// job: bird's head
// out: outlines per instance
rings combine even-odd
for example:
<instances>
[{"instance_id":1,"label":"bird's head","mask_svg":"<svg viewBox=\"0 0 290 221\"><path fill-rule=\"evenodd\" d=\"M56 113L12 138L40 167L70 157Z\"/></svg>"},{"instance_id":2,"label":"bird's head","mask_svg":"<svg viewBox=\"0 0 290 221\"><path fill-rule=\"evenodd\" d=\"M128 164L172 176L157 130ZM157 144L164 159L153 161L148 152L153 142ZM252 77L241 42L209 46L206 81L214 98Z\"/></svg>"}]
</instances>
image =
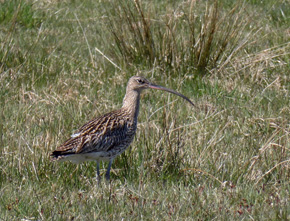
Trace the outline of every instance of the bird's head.
<instances>
[{"instance_id":1,"label":"bird's head","mask_svg":"<svg viewBox=\"0 0 290 221\"><path fill-rule=\"evenodd\" d=\"M193 105L194 107L194 104L185 96L171 89L154 84L150 82L150 81L143 77L139 76L134 76L130 78L127 86L127 90L134 90L140 92L145 89L149 89L148 88L160 90L166 91L174 94L179 96L183 98Z\"/></svg>"},{"instance_id":2,"label":"bird's head","mask_svg":"<svg viewBox=\"0 0 290 221\"><path fill-rule=\"evenodd\" d=\"M149 85L151 84L150 81L143 77L139 76L134 76L130 78L128 84L127 88L131 90L140 91L140 92L144 89L146 89L150 87Z\"/></svg>"}]
</instances>

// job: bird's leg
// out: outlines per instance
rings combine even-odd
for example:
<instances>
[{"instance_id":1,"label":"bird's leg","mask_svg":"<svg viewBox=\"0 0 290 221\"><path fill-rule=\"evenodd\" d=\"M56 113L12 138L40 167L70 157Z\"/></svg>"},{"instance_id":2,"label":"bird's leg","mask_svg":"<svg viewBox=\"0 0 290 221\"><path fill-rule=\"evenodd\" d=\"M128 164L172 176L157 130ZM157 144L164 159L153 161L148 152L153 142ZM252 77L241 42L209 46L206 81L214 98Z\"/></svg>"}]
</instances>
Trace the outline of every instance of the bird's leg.
<instances>
[{"instance_id":1,"label":"bird's leg","mask_svg":"<svg viewBox=\"0 0 290 221\"><path fill-rule=\"evenodd\" d=\"M100 173L100 164L98 160L97 162L97 177L99 184L101 180Z\"/></svg>"},{"instance_id":2,"label":"bird's leg","mask_svg":"<svg viewBox=\"0 0 290 221\"><path fill-rule=\"evenodd\" d=\"M113 160L112 158L109 162L107 170L105 176L107 181L110 181L110 173L111 167Z\"/></svg>"}]
</instances>

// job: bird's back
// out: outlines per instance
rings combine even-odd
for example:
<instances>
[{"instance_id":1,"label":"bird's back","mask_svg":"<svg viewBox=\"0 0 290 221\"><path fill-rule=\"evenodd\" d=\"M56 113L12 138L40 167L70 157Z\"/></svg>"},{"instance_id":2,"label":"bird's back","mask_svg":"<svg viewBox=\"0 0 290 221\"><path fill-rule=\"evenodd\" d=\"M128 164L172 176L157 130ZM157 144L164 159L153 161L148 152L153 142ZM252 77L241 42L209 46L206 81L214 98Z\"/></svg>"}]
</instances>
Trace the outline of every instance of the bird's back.
<instances>
[{"instance_id":1,"label":"bird's back","mask_svg":"<svg viewBox=\"0 0 290 221\"><path fill-rule=\"evenodd\" d=\"M119 110L111 112L90 121L81 127L71 138L66 141L60 146L52 153L52 160L70 160L74 158L83 157L80 161L91 160L95 160L95 158L102 160L108 160L115 157L123 152L129 145L132 141L136 130L137 124L136 120L130 118L130 114L124 109L119 109Z\"/></svg>"}]
</instances>

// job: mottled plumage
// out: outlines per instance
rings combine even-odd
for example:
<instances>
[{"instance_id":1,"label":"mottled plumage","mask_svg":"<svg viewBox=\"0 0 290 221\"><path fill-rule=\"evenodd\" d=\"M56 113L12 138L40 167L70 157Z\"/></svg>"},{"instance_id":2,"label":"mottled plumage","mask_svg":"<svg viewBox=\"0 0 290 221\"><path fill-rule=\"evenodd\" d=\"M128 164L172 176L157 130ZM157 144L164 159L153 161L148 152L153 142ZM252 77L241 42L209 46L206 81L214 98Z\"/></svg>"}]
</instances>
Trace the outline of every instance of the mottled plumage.
<instances>
[{"instance_id":1,"label":"mottled plumage","mask_svg":"<svg viewBox=\"0 0 290 221\"><path fill-rule=\"evenodd\" d=\"M133 140L137 127L137 121L139 110L140 93L144 89L149 88L162 90L170 92L182 97L193 105L193 104L187 97L172 90L150 83L146 78L135 76L130 78L127 87L126 94L123 101L123 105L121 109L106 114L90 121L84 125L74 134L51 154L51 160L56 161L54 160L64 161L69 160L75 163L81 163L85 161L97 161L97 172L98 178L100 178L99 167L99 161L109 161L109 165L106 174L107 181L110 179L110 169L114 158L124 152Z\"/></svg>"}]
</instances>

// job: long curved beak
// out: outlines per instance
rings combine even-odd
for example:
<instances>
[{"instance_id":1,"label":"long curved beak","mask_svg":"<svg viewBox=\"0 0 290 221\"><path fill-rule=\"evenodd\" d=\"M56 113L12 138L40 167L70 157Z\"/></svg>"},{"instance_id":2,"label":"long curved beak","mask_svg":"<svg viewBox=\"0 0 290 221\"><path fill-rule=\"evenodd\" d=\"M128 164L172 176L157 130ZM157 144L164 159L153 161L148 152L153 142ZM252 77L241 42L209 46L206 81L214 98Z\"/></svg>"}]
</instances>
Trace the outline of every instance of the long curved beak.
<instances>
[{"instance_id":1,"label":"long curved beak","mask_svg":"<svg viewBox=\"0 0 290 221\"><path fill-rule=\"evenodd\" d=\"M195 106L191 100L182 94L179 93L171 89L168 89L168 88L157 85L150 83L148 86L149 88L154 89L166 91L173 94L177 95L188 101L191 105Z\"/></svg>"}]
</instances>

